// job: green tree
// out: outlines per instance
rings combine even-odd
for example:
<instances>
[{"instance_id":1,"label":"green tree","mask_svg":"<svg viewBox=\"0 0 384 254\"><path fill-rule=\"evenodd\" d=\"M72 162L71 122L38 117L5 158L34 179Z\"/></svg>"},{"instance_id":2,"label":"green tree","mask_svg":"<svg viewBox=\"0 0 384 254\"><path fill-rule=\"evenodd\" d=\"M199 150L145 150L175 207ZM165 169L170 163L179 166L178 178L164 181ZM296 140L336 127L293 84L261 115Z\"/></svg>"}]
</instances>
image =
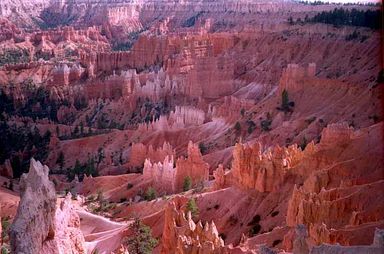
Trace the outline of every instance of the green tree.
<instances>
[{"instance_id":1,"label":"green tree","mask_svg":"<svg viewBox=\"0 0 384 254\"><path fill-rule=\"evenodd\" d=\"M252 120L248 120L247 122L248 126L248 129L247 130L250 135L255 129L256 127L256 125Z\"/></svg>"},{"instance_id":2,"label":"green tree","mask_svg":"<svg viewBox=\"0 0 384 254\"><path fill-rule=\"evenodd\" d=\"M77 135L79 134L79 128L76 124L74 131L74 134Z\"/></svg>"},{"instance_id":3,"label":"green tree","mask_svg":"<svg viewBox=\"0 0 384 254\"><path fill-rule=\"evenodd\" d=\"M199 211L198 207L194 198L191 198L187 203L186 208L187 212L191 212L191 214L193 217L197 217L199 215Z\"/></svg>"},{"instance_id":4,"label":"green tree","mask_svg":"<svg viewBox=\"0 0 384 254\"><path fill-rule=\"evenodd\" d=\"M240 112L241 116L244 116L245 114L245 109L243 107Z\"/></svg>"},{"instance_id":5,"label":"green tree","mask_svg":"<svg viewBox=\"0 0 384 254\"><path fill-rule=\"evenodd\" d=\"M64 163L64 155L62 151L60 151L59 155L56 162L60 167L60 169L63 169Z\"/></svg>"},{"instance_id":6,"label":"green tree","mask_svg":"<svg viewBox=\"0 0 384 254\"><path fill-rule=\"evenodd\" d=\"M183 191L187 191L191 189L192 185L192 180L190 176L186 176L184 179L183 184Z\"/></svg>"},{"instance_id":7,"label":"green tree","mask_svg":"<svg viewBox=\"0 0 384 254\"><path fill-rule=\"evenodd\" d=\"M235 127L236 132L240 132L241 130L241 124L237 121L235 124L234 129Z\"/></svg>"},{"instance_id":8,"label":"green tree","mask_svg":"<svg viewBox=\"0 0 384 254\"><path fill-rule=\"evenodd\" d=\"M59 126L56 126L56 136L59 137L60 135L60 130Z\"/></svg>"},{"instance_id":9,"label":"green tree","mask_svg":"<svg viewBox=\"0 0 384 254\"><path fill-rule=\"evenodd\" d=\"M378 75L377 79L377 83L384 83L384 69L381 69Z\"/></svg>"},{"instance_id":10,"label":"green tree","mask_svg":"<svg viewBox=\"0 0 384 254\"><path fill-rule=\"evenodd\" d=\"M288 23L291 25L295 24L294 23L292 16L291 15L288 19Z\"/></svg>"},{"instance_id":11,"label":"green tree","mask_svg":"<svg viewBox=\"0 0 384 254\"><path fill-rule=\"evenodd\" d=\"M87 176L91 176L95 177L99 175L97 170L95 166L95 161L93 157L90 158L89 157L86 166L85 164L85 168L84 172Z\"/></svg>"},{"instance_id":12,"label":"green tree","mask_svg":"<svg viewBox=\"0 0 384 254\"><path fill-rule=\"evenodd\" d=\"M154 238L152 236L151 229L140 221L140 219L136 218L132 224L130 226L131 231L132 229L133 234L123 240L123 244L128 248L129 253L134 254L148 254L152 253L154 247L157 245L158 241Z\"/></svg>"},{"instance_id":13,"label":"green tree","mask_svg":"<svg viewBox=\"0 0 384 254\"><path fill-rule=\"evenodd\" d=\"M75 165L73 169L69 169L67 172L67 177L69 181L72 181L75 177L75 175L78 175L81 181L81 177L83 173L83 169L81 164L80 163L78 159L76 159Z\"/></svg>"},{"instance_id":14,"label":"green tree","mask_svg":"<svg viewBox=\"0 0 384 254\"><path fill-rule=\"evenodd\" d=\"M14 178L16 178L20 177L23 173L22 164L19 156L16 156L12 158L11 163Z\"/></svg>"},{"instance_id":15,"label":"green tree","mask_svg":"<svg viewBox=\"0 0 384 254\"><path fill-rule=\"evenodd\" d=\"M282 93L282 101L281 106L283 110L289 109L289 101L288 92L284 89Z\"/></svg>"},{"instance_id":16,"label":"green tree","mask_svg":"<svg viewBox=\"0 0 384 254\"><path fill-rule=\"evenodd\" d=\"M84 133L84 126L83 122L80 122L80 135L82 136Z\"/></svg>"}]
</instances>

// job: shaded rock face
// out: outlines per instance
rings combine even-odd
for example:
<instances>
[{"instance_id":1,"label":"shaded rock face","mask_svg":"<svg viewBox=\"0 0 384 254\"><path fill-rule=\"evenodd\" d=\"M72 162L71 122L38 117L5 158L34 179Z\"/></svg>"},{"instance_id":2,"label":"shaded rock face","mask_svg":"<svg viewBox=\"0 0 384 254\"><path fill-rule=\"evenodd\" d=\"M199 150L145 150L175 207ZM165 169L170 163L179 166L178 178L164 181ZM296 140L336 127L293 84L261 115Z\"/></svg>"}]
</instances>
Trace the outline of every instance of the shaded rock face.
<instances>
[{"instance_id":1,"label":"shaded rock face","mask_svg":"<svg viewBox=\"0 0 384 254\"><path fill-rule=\"evenodd\" d=\"M161 253L165 254L170 253L191 254L198 253L202 254L209 253L224 253L224 241L220 238L214 222L208 223L208 222L203 226L201 220L197 224L192 220L190 211L186 216L185 206L186 208L187 199L179 196L169 203L165 209L165 222L164 224L162 248Z\"/></svg>"},{"instance_id":2,"label":"shaded rock face","mask_svg":"<svg viewBox=\"0 0 384 254\"><path fill-rule=\"evenodd\" d=\"M343 246L338 244L334 245L328 244L322 244L318 246L315 246L309 250L307 242L308 238L307 228L303 225L298 225L296 228L296 238L294 242L293 254L360 254L364 253L371 254L378 254L384 252L384 230L376 228L374 235L374 242L370 245L345 246Z\"/></svg>"},{"instance_id":3,"label":"shaded rock face","mask_svg":"<svg viewBox=\"0 0 384 254\"><path fill-rule=\"evenodd\" d=\"M174 161L173 156L166 156L163 162L152 163L150 159L146 159L144 163L143 174L144 178L152 181L152 184L156 189L164 191L167 193L178 193L183 191L183 185L186 178L190 176L192 187L203 183L208 180L209 174L209 166L203 159L198 145L190 141L188 145L188 157L186 158L182 157L176 160L176 167L174 167Z\"/></svg>"},{"instance_id":4,"label":"shaded rock face","mask_svg":"<svg viewBox=\"0 0 384 254\"><path fill-rule=\"evenodd\" d=\"M80 219L71 204L71 197L70 193L56 208L56 195L54 185L48 178L49 168L32 158L30 165L29 173L22 176L20 184L21 198L17 213L10 230L10 238L12 253L65 253L70 249L74 253L86 253L84 237L80 230Z\"/></svg>"},{"instance_id":5,"label":"shaded rock face","mask_svg":"<svg viewBox=\"0 0 384 254\"><path fill-rule=\"evenodd\" d=\"M204 161L198 145L190 141L188 145L188 157L184 158L182 157L178 159L176 163L175 186L176 191L183 191L183 185L185 178L189 176L192 180L192 186L202 183L208 180L209 174L209 165Z\"/></svg>"},{"instance_id":6,"label":"shaded rock face","mask_svg":"<svg viewBox=\"0 0 384 254\"><path fill-rule=\"evenodd\" d=\"M162 162L154 163L152 164L150 160L146 159L144 165L143 171L143 175L145 179L149 179L153 182L153 186L157 189L161 189L168 193L173 193L175 190L175 176L176 170L174 167L174 162L173 157L166 156L163 163Z\"/></svg>"},{"instance_id":7,"label":"shaded rock face","mask_svg":"<svg viewBox=\"0 0 384 254\"><path fill-rule=\"evenodd\" d=\"M311 157L306 158L299 167L316 169L306 179L301 186L297 185L293 188L292 195L288 204L286 221L288 226L293 227L299 224L304 224L308 229L308 236L315 245L325 243L347 245L367 245L371 243L374 229L384 227L382 211L383 207L382 195L375 194L380 193L384 185L382 170L382 150L375 149L382 136L380 124L366 130L353 131L348 125L340 124L333 124L324 129L321 142L316 146L316 153ZM358 158L353 155L357 148L363 156ZM342 252L325 252L314 252L316 253L344 253Z\"/></svg>"},{"instance_id":8,"label":"shaded rock face","mask_svg":"<svg viewBox=\"0 0 384 254\"><path fill-rule=\"evenodd\" d=\"M12 252L17 253L41 253L44 243L55 238L55 223L56 201L56 196L53 183L49 181L48 176L49 170L47 166L43 166L40 162L31 159L29 173L22 176L20 182L21 198L17 213L10 231L10 236Z\"/></svg>"},{"instance_id":9,"label":"shaded rock face","mask_svg":"<svg viewBox=\"0 0 384 254\"><path fill-rule=\"evenodd\" d=\"M233 154L232 173L234 184L243 189L254 189L260 192L270 192L276 190L279 185L283 183L286 176L292 169L296 165L301 161L305 154L313 153L314 148L313 143L309 144L304 152L295 145L289 146L288 148L276 146L263 152L261 143L255 143L254 145L236 144Z\"/></svg>"},{"instance_id":10,"label":"shaded rock face","mask_svg":"<svg viewBox=\"0 0 384 254\"><path fill-rule=\"evenodd\" d=\"M163 162L166 157L175 157L176 155L175 151L172 147L168 142L163 142L163 146L155 148L151 145L147 146L141 143L136 143L132 144L130 159L130 165L138 167L138 166L142 166L146 159L149 159L152 163L155 162Z\"/></svg>"},{"instance_id":11,"label":"shaded rock face","mask_svg":"<svg viewBox=\"0 0 384 254\"><path fill-rule=\"evenodd\" d=\"M298 254L308 254L309 252L309 248L307 242L308 233L306 228L305 225L300 224L295 228L296 237L293 244L293 253Z\"/></svg>"},{"instance_id":12,"label":"shaded rock face","mask_svg":"<svg viewBox=\"0 0 384 254\"><path fill-rule=\"evenodd\" d=\"M86 253L85 240L82 232L80 229L80 218L73 206L71 202L72 196L69 192L63 201L59 203L55 214L55 218L56 224L54 241L50 241L43 248L43 253L64 253L70 249L72 253L81 254Z\"/></svg>"}]
</instances>

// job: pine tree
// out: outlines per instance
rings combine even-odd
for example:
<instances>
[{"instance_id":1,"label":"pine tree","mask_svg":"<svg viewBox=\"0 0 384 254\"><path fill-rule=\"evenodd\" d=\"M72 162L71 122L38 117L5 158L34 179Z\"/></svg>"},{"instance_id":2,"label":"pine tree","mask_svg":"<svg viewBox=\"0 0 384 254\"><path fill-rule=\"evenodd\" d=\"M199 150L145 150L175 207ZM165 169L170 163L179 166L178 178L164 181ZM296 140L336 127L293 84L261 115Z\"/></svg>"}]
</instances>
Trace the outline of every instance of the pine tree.
<instances>
[{"instance_id":1,"label":"pine tree","mask_svg":"<svg viewBox=\"0 0 384 254\"><path fill-rule=\"evenodd\" d=\"M128 249L129 253L134 254L148 254L152 253L153 248L157 245L158 241L154 238L152 236L151 229L147 226L142 223L137 217L131 225L130 228L133 232L132 236L129 237L124 240L124 244Z\"/></svg>"},{"instance_id":2,"label":"pine tree","mask_svg":"<svg viewBox=\"0 0 384 254\"><path fill-rule=\"evenodd\" d=\"M64 155L62 151L60 151L59 155L56 162L60 167L60 169L63 169L64 163Z\"/></svg>"},{"instance_id":3,"label":"pine tree","mask_svg":"<svg viewBox=\"0 0 384 254\"><path fill-rule=\"evenodd\" d=\"M282 93L282 99L281 108L285 111L289 110L289 101L288 92L284 89Z\"/></svg>"}]
</instances>

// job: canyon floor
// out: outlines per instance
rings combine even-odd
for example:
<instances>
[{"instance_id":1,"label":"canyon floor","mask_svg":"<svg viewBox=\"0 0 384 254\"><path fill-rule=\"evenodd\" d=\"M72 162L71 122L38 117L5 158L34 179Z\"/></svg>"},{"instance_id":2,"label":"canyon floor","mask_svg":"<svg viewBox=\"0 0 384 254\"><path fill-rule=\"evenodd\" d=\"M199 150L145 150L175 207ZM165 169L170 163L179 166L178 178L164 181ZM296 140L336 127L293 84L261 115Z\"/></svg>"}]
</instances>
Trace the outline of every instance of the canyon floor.
<instances>
[{"instance_id":1,"label":"canyon floor","mask_svg":"<svg viewBox=\"0 0 384 254\"><path fill-rule=\"evenodd\" d=\"M46 254L148 254L260 254L283 253L306 254L384 254L384 143L383 104L384 69L382 5L310 3L286 0L200 0L118 0L114 1L78 0L0 0L0 181L1 253Z\"/></svg>"}]
</instances>

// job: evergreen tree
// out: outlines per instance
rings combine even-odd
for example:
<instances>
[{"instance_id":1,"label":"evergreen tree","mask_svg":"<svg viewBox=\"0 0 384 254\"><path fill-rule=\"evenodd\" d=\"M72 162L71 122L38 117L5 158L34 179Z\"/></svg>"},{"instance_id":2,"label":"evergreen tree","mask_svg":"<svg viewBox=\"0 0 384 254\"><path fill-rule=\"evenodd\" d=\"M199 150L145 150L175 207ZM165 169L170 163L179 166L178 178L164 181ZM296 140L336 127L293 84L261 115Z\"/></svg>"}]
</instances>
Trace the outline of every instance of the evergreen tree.
<instances>
[{"instance_id":1,"label":"evergreen tree","mask_svg":"<svg viewBox=\"0 0 384 254\"><path fill-rule=\"evenodd\" d=\"M289 101L288 92L284 89L282 93L282 101L281 106L284 111L289 110Z\"/></svg>"},{"instance_id":2,"label":"evergreen tree","mask_svg":"<svg viewBox=\"0 0 384 254\"><path fill-rule=\"evenodd\" d=\"M80 135L82 136L84 133L84 127L83 122L80 122Z\"/></svg>"},{"instance_id":3,"label":"evergreen tree","mask_svg":"<svg viewBox=\"0 0 384 254\"><path fill-rule=\"evenodd\" d=\"M56 136L59 137L60 137L60 129L58 125L56 127Z\"/></svg>"},{"instance_id":4,"label":"evergreen tree","mask_svg":"<svg viewBox=\"0 0 384 254\"><path fill-rule=\"evenodd\" d=\"M64 155L62 151L60 151L59 155L56 162L60 167L60 169L63 169L64 163Z\"/></svg>"},{"instance_id":5,"label":"evergreen tree","mask_svg":"<svg viewBox=\"0 0 384 254\"><path fill-rule=\"evenodd\" d=\"M152 236L151 229L147 226L142 223L138 218L136 218L129 228L133 231L133 235L123 240L124 244L128 249L129 253L134 254L151 254L153 250L153 248L157 245L158 241L154 238Z\"/></svg>"},{"instance_id":6,"label":"evergreen tree","mask_svg":"<svg viewBox=\"0 0 384 254\"><path fill-rule=\"evenodd\" d=\"M237 121L235 124L234 129L235 127L236 132L240 132L241 130L241 124Z\"/></svg>"}]
</instances>

